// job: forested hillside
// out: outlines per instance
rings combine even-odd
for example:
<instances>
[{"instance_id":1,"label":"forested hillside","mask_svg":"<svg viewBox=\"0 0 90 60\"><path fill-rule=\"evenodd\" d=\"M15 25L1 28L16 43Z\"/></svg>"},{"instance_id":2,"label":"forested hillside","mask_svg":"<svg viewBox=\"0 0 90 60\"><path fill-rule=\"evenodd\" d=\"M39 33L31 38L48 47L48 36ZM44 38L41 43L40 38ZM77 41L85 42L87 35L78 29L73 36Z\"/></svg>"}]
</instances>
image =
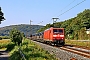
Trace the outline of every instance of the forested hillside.
<instances>
[{"instance_id":1,"label":"forested hillside","mask_svg":"<svg viewBox=\"0 0 90 60\"><path fill-rule=\"evenodd\" d=\"M86 33L86 29L89 29L90 27L90 9L86 9L82 12L78 13L76 17L72 18L69 19L62 22L58 22L54 24L54 27L66 28L65 29L65 34L67 39L77 39L75 40L80 39L90 39L90 33L88 36ZM43 28L42 28L39 30L37 31L39 32L44 30L52 26L53 26L53 24L48 24Z\"/></svg>"},{"instance_id":2,"label":"forested hillside","mask_svg":"<svg viewBox=\"0 0 90 60\"><path fill-rule=\"evenodd\" d=\"M3 27L0 28L0 36L9 36L9 33L11 29L15 28L19 30L25 34L27 36L31 35L29 34L32 33L36 33L37 31L38 30L43 27L45 26L35 25L30 25L32 26L28 25L22 24L20 25L14 25ZM30 29L30 27L31 27L31 28ZM30 31L31 31L32 32L30 32Z\"/></svg>"}]
</instances>

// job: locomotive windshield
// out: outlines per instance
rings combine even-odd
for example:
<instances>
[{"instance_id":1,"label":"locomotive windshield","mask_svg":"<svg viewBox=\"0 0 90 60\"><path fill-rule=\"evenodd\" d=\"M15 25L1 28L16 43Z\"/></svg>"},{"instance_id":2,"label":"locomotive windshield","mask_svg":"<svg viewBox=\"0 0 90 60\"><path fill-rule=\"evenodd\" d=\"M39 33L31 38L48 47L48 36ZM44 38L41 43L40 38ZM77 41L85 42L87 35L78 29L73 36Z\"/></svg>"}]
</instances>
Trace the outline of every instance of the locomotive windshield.
<instances>
[{"instance_id":1,"label":"locomotive windshield","mask_svg":"<svg viewBox=\"0 0 90 60\"><path fill-rule=\"evenodd\" d=\"M63 30L61 29L54 29L53 32L56 33L63 33Z\"/></svg>"}]
</instances>

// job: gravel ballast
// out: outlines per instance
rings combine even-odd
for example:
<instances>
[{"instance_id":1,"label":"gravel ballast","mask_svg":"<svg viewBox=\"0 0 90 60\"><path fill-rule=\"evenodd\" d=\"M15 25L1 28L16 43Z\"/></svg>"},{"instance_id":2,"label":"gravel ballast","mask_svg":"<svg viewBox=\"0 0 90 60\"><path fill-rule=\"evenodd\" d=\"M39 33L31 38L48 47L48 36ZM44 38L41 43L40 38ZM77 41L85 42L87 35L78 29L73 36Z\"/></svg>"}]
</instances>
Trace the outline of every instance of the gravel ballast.
<instances>
[{"instance_id":1,"label":"gravel ballast","mask_svg":"<svg viewBox=\"0 0 90 60\"><path fill-rule=\"evenodd\" d=\"M58 60L69 60L73 58L77 59L78 60L90 60L90 58L87 58L73 53L66 51L60 49L55 47L51 46L41 43L34 41L32 42L34 42L39 45L41 45L39 46L50 53L50 54L55 55Z\"/></svg>"}]
</instances>

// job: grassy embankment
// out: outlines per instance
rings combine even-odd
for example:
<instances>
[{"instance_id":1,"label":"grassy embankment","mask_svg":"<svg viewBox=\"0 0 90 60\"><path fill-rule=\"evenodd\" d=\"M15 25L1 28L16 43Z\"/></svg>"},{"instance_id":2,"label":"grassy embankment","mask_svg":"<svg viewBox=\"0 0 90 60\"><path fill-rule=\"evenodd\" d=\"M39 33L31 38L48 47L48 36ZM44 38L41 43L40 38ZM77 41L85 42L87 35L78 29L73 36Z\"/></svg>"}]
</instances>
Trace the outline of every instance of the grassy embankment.
<instances>
[{"instance_id":1,"label":"grassy embankment","mask_svg":"<svg viewBox=\"0 0 90 60\"><path fill-rule=\"evenodd\" d=\"M5 50L9 51L9 56L10 54L9 60L14 60L12 59L17 60L23 60L21 56L20 55L19 50L18 52L18 47L20 47L22 52L24 53L26 60L56 60L56 58L54 58L54 56L50 54L48 53L50 52L45 51L42 49L41 49L39 45L37 45L29 40L27 39L23 40L22 46L14 46L16 45L9 40L11 39L3 39L1 40L0 41L0 50Z\"/></svg>"},{"instance_id":2,"label":"grassy embankment","mask_svg":"<svg viewBox=\"0 0 90 60\"><path fill-rule=\"evenodd\" d=\"M24 39L21 47L20 45L21 51L24 53L26 60L56 60L56 58L54 58L54 56L50 54L46 51L45 51L42 49L41 49L39 45L37 45L29 40L27 39L25 39L25 41ZM22 59L18 51L18 48L19 46L15 46L13 50L10 52L10 56L9 60L14 60L12 59L17 60L22 60Z\"/></svg>"},{"instance_id":3,"label":"grassy embankment","mask_svg":"<svg viewBox=\"0 0 90 60\"><path fill-rule=\"evenodd\" d=\"M86 47L90 48L90 41L85 41L81 40L83 41L77 40L65 40L65 43L71 45L75 45L79 46Z\"/></svg>"}]
</instances>

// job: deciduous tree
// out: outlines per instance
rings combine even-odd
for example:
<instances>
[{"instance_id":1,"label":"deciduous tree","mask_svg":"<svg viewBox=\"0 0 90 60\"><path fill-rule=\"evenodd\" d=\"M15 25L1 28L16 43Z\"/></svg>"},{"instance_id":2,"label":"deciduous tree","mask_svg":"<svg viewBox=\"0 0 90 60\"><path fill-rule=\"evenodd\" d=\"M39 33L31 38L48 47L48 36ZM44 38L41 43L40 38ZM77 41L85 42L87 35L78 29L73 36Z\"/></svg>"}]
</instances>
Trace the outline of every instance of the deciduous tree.
<instances>
[{"instance_id":1,"label":"deciduous tree","mask_svg":"<svg viewBox=\"0 0 90 60\"><path fill-rule=\"evenodd\" d=\"M10 38L12 41L13 42L16 44L20 45L21 42L22 44L23 35L20 31L14 28L14 30L13 28L10 32Z\"/></svg>"}]
</instances>

